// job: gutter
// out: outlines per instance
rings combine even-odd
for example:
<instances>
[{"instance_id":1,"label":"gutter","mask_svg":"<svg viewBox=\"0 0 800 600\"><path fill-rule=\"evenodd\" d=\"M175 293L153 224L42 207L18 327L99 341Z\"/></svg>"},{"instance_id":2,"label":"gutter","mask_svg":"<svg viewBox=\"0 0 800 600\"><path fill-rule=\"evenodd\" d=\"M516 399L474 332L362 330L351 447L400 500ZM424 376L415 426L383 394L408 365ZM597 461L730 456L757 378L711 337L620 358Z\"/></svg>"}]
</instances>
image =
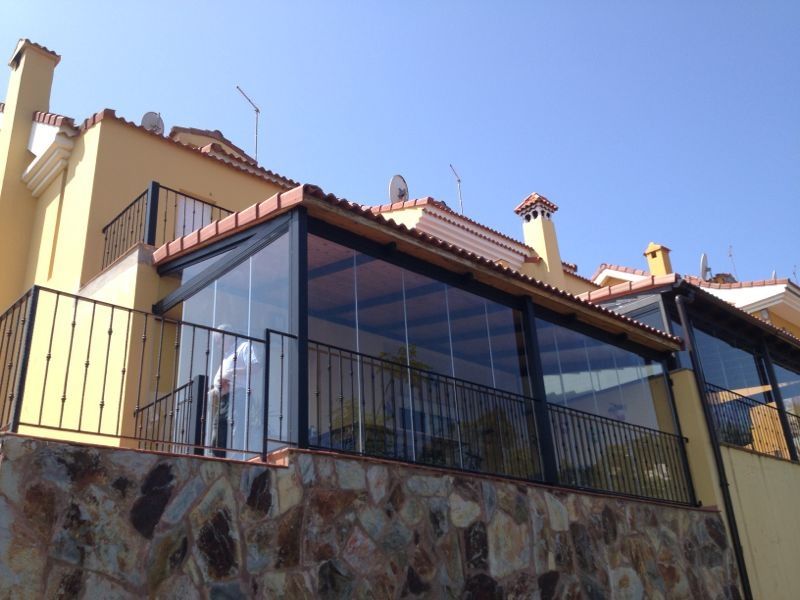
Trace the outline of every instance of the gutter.
<instances>
[{"instance_id":1,"label":"gutter","mask_svg":"<svg viewBox=\"0 0 800 600\"><path fill-rule=\"evenodd\" d=\"M686 348L689 354L697 386L701 396L701 403L712 447L713 455L719 478L726 518L744 594L746 600L754 600L748 575L731 496L719 442L714 426L710 408L705 400L706 385L700 362L695 349L694 332L689 321L686 310L687 296L677 293L675 299L678 315L683 329ZM694 302L694 298L692 293L688 299L688 303Z\"/></svg>"}]
</instances>

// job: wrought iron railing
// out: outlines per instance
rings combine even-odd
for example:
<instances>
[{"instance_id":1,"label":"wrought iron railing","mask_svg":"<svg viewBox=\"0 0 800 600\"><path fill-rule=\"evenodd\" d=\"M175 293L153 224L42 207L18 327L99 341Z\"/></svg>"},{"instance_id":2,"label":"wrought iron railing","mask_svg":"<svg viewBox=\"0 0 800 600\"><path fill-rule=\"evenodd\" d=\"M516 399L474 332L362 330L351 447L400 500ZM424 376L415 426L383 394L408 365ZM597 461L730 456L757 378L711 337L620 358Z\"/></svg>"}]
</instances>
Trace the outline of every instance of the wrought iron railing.
<instances>
[{"instance_id":1,"label":"wrought iron railing","mask_svg":"<svg viewBox=\"0 0 800 600\"><path fill-rule=\"evenodd\" d=\"M548 411L552 429L560 483L581 488L606 490L624 494L687 503L691 501L692 493L683 439L679 436L670 433L620 421L549 403Z\"/></svg>"},{"instance_id":2,"label":"wrought iron railing","mask_svg":"<svg viewBox=\"0 0 800 600\"><path fill-rule=\"evenodd\" d=\"M314 341L301 345L295 335L267 330L259 338L156 315L36 286L0 317L0 394L0 417L4 430L177 453L190 453L234 459L266 458L274 450L301 442L299 432L307 432L310 447L455 469L691 504L693 500L683 441L679 436L602 417L408 365ZM536 417L548 418L552 443L540 445ZM558 472L547 477L542 456L555 456ZM302 408L297 400L307 392L308 403ZM301 359L308 371L300 373Z\"/></svg>"},{"instance_id":3,"label":"wrought iron railing","mask_svg":"<svg viewBox=\"0 0 800 600\"><path fill-rule=\"evenodd\" d=\"M532 400L526 397L426 370L316 342L309 342L310 442L313 446L374 456L533 480L541 479L538 447Z\"/></svg>"},{"instance_id":4,"label":"wrought iron railing","mask_svg":"<svg viewBox=\"0 0 800 600\"><path fill-rule=\"evenodd\" d=\"M800 417L771 403L766 403L707 382L705 398L710 410L713 423L718 439L722 443L789 460L791 456L789 444L796 444L800 437Z\"/></svg>"},{"instance_id":5,"label":"wrought iron railing","mask_svg":"<svg viewBox=\"0 0 800 600\"><path fill-rule=\"evenodd\" d=\"M232 458L253 458L290 442L288 438L279 439L281 431L265 431L261 411L265 403L263 391L264 340L156 315L50 289L35 287L0 317L0 354L4 367L0 374L0 414L4 430L34 432L70 432L76 439L90 441L113 440L123 445L173 452L192 452Z\"/></svg>"},{"instance_id":6,"label":"wrought iron railing","mask_svg":"<svg viewBox=\"0 0 800 600\"><path fill-rule=\"evenodd\" d=\"M111 221L103 228L104 244L102 266L103 270L138 243L160 246L192 232L214 221L232 214L230 210L159 184L153 181L148 188L140 194Z\"/></svg>"}]
</instances>

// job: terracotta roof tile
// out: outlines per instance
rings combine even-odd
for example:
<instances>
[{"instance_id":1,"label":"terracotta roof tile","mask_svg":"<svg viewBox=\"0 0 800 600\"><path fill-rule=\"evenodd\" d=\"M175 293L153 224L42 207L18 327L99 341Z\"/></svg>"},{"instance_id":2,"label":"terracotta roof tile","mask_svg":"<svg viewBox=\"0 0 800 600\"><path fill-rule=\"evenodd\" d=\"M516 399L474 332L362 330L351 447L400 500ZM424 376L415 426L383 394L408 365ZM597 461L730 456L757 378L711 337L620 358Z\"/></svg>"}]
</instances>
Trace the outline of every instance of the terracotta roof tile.
<instances>
[{"instance_id":1,"label":"terracotta roof tile","mask_svg":"<svg viewBox=\"0 0 800 600\"><path fill-rule=\"evenodd\" d=\"M749 281L730 283L718 283L706 281L694 276L684 276L685 280L697 286L712 289L734 289L758 287L765 287L765 286L793 284L788 278L765 280Z\"/></svg>"},{"instance_id":2,"label":"terracotta roof tile","mask_svg":"<svg viewBox=\"0 0 800 600\"><path fill-rule=\"evenodd\" d=\"M14 68L14 64L18 57L26 47L32 47L37 49L54 58L57 64L61 61L61 56L55 52L40 44L33 42L27 38L21 38L18 43L10 59L8 65Z\"/></svg>"},{"instance_id":3,"label":"terracotta roof tile","mask_svg":"<svg viewBox=\"0 0 800 600\"><path fill-rule=\"evenodd\" d=\"M186 133L208 137L215 139L231 148L236 152L246 158L248 162L256 163L256 161L244 151L224 136L220 130L209 130L190 127L173 126L170 131L167 137L173 138L182 133Z\"/></svg>"},{"instance_id":4,"label":"terracotta roof tile","mask_svg":"<svg viewBox=\"0 0 800 600\"><path fill-rule=\"evenodd\" d=\"M98 123L105 119L112 119L120 123L160 139L167 143L173 144L193 152L231 168L271 182L289 191L300 184L296 181L259 166L245 166L234 164L212 154L206 153L195 147L156 133L116 115L114 110L106 108L85 119L79 128L80 132L84 133Z\"/></svg>"},{"instance_id":5,"label":"terracotta roof tile","mask_svg":"<svg viewBox=\"0 0 800 600\"><path fill-rule=\"evenodd\" d=\"M215 142L213 142L199 148L202 153L207 154L217 153L222 155L226 158L232 160L254 167L257 166L256 161L245 154L241 156L230 151L220 144Z\"/></svg>"},{"instance_id":6,"label":"terracotta roof tile","mask_svg":"<svg viewBox=\"0 0 800 600\"><path fill-rule=\"evenodd\" d=\"M592 282L606 269L614 270L630 274L633 274L643 276L649 276L649 272L644 270L630 267L605 263L601 263L591 277Z\"/></svg>"},{"instance_id":7,"label":"terracotta roof tile","mask_svg":"<svg viewBox=\"0 0 800 600\"><path fill-rule=\"evenodd\" d=\"M257 205L257 218L237 226L222 228L222 221L216 221L200 230L199 236L187 236L158 248L154 253L154 264L159 265L186 254L212 242L226 238L235 233L283 213L295 206L307 202L306 197L311 197L325 204L346 210L358 216L366 218L403 235L413 238L523 283L533 286L567 302L583 306L627 325L638 328L673 344L681 344L681 339L578 297L570 293L528 276L426 233L405 226L374 212L370 208L327 194L317 186L304 184L291 190L277 194ZM236 223L239 213L235 213L222 220Z\"/></svg>"},{"instance_id":8,"label":"terracotta roof tile","mask_svg":"<svg viewBox=\"0 0 800 600\"><path fill-rule=\"evenodd\" d=\"M589 302L606 301L618 297L628 295L635 292L640 292L674 284L679 278L678 274L673 273L668 275L656 276L650 275L646 278L639 281L633 282L628 281L613 285L582 293L578 297Z\"/></svg>"},{"instance_id":9,"label":"terracotta roof tile","mask_svg":"<svg viewBox=\"0 0 800 600\"><path fill-rule=\"evenodd\" d=\"M72 118L62 115L45 112L37 111L33 113L33 121L39 123L61 127L62 126L69 128L77 133L78 129L75 125L74 121Z\"/></svg>"},{"instance_id":10,"label":"terracotta roof tile","mask_svg":"<svg viewBox=\"0 0 800 600\"><path fill-rule=\"evenodd\" d=\"M558 210L558 206L543 196L535 192L533 192L520 203L514 210L515 213L520 214L530 207L538 202L542 204L552 212L554 213Z\"/></svg>"},{"instance_id":11,"label":"terracotta roof tile","mask_svg":"<svg viewBox=\"0 0 800 600\"><path fill-rule=\"evenodd\" d=\"M399 203L379 205L380 206L365 206L374 213L383 213L410 208L425 206L432 206L441 210L451 215L453 219L462 220L475 226L483 230L491 233L514 244L516 248L506 245L505 247L520 254L535 253L533 249L522 242L508 235L487 226L464 215L457 213L446 204L431 197L424 197ZM451 223L463 229L468 230L466 226L451 219ZM480 235L485 239L491 239L487 236ZM437 217L441 218L438 214Z\"/></svg>"}]
</instances>

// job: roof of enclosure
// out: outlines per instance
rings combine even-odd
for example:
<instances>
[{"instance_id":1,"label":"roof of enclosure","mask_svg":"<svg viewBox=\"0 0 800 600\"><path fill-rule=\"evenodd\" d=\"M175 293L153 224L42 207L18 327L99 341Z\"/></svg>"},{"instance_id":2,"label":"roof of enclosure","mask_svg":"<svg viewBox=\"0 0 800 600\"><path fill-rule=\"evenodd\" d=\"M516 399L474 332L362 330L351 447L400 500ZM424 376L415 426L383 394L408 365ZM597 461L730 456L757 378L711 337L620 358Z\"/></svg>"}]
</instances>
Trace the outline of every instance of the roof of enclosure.
<instances>
[{"instance_id":1,"label":"roof of enclosure","mask_svg":"<svg viewBox=\"0 0 800 600\"><path fill-rule=\"evenodd\" d=\"M289 191L281 193L162 246L154 252L155 265L163 265L172 260L274 218L296 207L304 206L309 215L382 244L396 244L397 250L453 272L467 274L475 280L507 293L518 296L530 296L539 305L659 351L679 350L681 339L576 297L571 294L422 232L398 224L367 207L338 198L312 185L301 185Z\"/></svg>"}]
</instances>

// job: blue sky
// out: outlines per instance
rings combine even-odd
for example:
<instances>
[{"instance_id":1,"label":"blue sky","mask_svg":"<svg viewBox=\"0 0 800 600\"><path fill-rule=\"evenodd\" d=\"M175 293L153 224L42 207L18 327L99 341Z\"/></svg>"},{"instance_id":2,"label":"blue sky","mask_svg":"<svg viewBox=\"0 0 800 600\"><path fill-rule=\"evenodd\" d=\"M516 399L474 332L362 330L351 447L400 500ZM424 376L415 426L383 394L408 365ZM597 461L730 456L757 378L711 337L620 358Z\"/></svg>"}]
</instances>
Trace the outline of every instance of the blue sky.
<instances>
[{"instance_id":1,"label":"blue sky","mask_svg":"<svg viewBox=\"0 0 800 600\"><path fill-rule=\"evenodd\" d=\"M509 234L522 236L513 207L533 190L545 195L561 207L556 217L562 256L588 276L601 261L644 267L643 249L651 240L671 246L676 270L696 274L701 251L708 253L714 272L734 270L727 253L731 244L739 279L756 279L800 273L800 2L783 2L427 2L413 0L402 2L233 2L112 3L6 2L0 24L0 46L10 55L18 37L28 37L61 53L50 110L80 119L106 106L136 122L148 109L161 112L166 124L219 129L246 150L253 150L253 114L234 88L239 83L263 108L258 157L265 167L360 203L384 203L390 176L400 172L407 179L412 197L430 195L457 207L456 186L448 164L453 163L461 174L466 215ZM8 71L0 69L0 85L5 91Z\"/></svg>"}]
</instances>

